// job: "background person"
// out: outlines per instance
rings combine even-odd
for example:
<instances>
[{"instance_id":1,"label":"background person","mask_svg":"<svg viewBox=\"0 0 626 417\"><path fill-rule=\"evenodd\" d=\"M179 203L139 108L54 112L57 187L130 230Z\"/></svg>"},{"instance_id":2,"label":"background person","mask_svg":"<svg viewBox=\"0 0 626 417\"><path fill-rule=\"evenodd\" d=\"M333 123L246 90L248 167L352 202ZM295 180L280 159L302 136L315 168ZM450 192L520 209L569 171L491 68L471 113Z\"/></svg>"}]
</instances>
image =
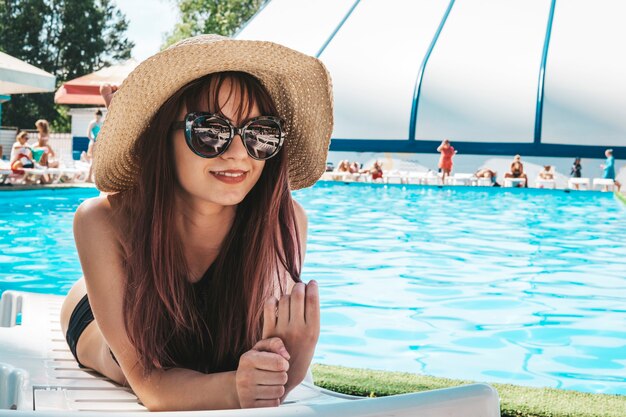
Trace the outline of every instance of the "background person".
<instances>
[{"instance_id":1,"label":"background person","mask_svg":"<svg viewBox=\"0 0 626 417\"><path fill-rule=\"evenodd\" d=\"M29 169L31 168L35 168L35 163L31 147L28 145L29 135L27 131L22 131L17 134L16 139L12 146L10 161L10 165L12 170L17 173L23 173L23 168Z\"/></svg>"},{"instance_id":2,"label":"background person","mask_svg":"<svg viewBox=\"0 0 626 417\"><path fill-rule=\"evenodd\" d=\"M97 138L102 126L102 111L98 109L94 114L94 118L89 124L87 130L87 136L89 139L89 143L87 153L87 161L93 162L95 155ZM95 164L91 163L89 171L86 182L93 182L93 168ZM110 86L105 87L105 92L109 92L109 89L111 89L110 93L113 92ZM102 91L102 87L100 90Z\"/></svg>"},{"instance_id":3,"label":"background person","mask_svg":"<svg viewBox=\"0 0 626 417\"><path fill-rule=\"evenodd\" d=\"M570 177L577 178L581 178L582 176L582 171L581 158L577 157L574 161L571 168L570 173Z\"/></svg>"},{"instance_id":4,"label":"background person","mask_svg":"<svg viewBox=\"0 0 626 417\"><path fill-rule=\"evenodd\" d=\"M77 210L74 222L75 239L84 275L71 289L61 310L61 325L73 353L79 362L120 383L127 383L149 410L194 410L276 406L306 376L319 334L319 296L316 282L305 285L299 278L306 245L307 223L305 211L292 199L291 190L312 186L323 173L332 131L332 95L330 78L321 61L276 44L234 40L215 35L202 35L179 42L140 64L115 94L97 144L95 180L99 189L112 194L87 200ZM256 134L261 131L275 139L261 148ZM176 56L177 71L171 71L171 57ZM284 111L284 121L278 116L277 107ZM232 70L245 69L257 75Z\"/></svg>"},{"instance_id":5,"label":"background person","mask_svg":"<svg viewBox=\"0 0 626 417\"><path fill-rule=\"evenodd\" d=\"M350 171L350 164L348 160L346 159L347 160L342 160L338 165L335 170L337 172L344 172L349 173Z\"/></svg>"},{"instance_id":6,"label":"background person","mask_svg":"<svg viewBox=\"0 0 626 417\"><path fill-rule=\"evenodd\" d=\"M494 186L501 186L496 182L497 176L497 172L488 168L481 168L475 172L474 176L477 178L487 178L491 180L491 185Z\"/></svg>"},{"instance_id":7,"label":"background person","mask_svg":"<svg viewBox=\"0 0 626 417\"><path fill-rule=\"evenodd\" d=\"M35 157L35 159L40 165L51 168L55 168L59 167L60 163L56 158L56 154L50 145L49 141L50 137L49 130L49 124L47 120L41 119L34 122L38 132L38 143L33 148L33 153L40 153L39 158Z\"/></svg>"},{"instance_id":8,"label":"background person","mask_svg":"<svg viewBox=\"0 0 626 417\"><path fill-rule=\"evenodd\" d=\"M601 178L608 179L612 179L618 191L620 191L621 183L616 180L615 169L615 160L613 154L613 149L607 149L605 152L606 162L600 166L603 170L603 177ZM605 186L605 191L607 191L609 187Z\"/></svg>"},{"instance_id":9,"label":"background person","mask_svg":"<svg viewBox=\"0 0 626 417\"><path fill-rule=\"evenodd\" d=\"M521 178L524 180L522 184L517 186L528 187L528 181L527 176L524 172L523 164L521 161L521 156L518 154L517 156L516 154L510 167L510 172L505 173L505 178Z\"/></svg>"},{"instance_id":10,"label":"background person","mask_svg":"<svg viewBox=\"0 0 626 417\"><path fill-rule=\"evenodd\" d=\"M442 183L445 184L445 178L450 175L453 167L453 163L452 158L457 152L454 148L450 143L448 139L444 139L437 149L437 152L440 152L441 156L438 165L439 170L442 174Z\"/></svg>"},{"instance_id":11,"label":"background person","mask_svg":"<svg viewBox=\"0 0 626 417\"><path fill-rule=\"evenodd\" d=\"M368 170L371 175L371 179L374 181L380 179L382 180L383 176L382 162L381 162L377 160L375 162L374 160L372 167Z\"/></svg>"},{"instance_id":12,"label":"background person","mask_svg":"<svg viewBox=\"0 0 626 417\"><path fill-rule=\"evenodd\" d=\"M538 174L539 178L543 180L553 180L554 178L554 174L553 167L550 165L545 165L542 170Z\"/></svg>"}]
</instances>

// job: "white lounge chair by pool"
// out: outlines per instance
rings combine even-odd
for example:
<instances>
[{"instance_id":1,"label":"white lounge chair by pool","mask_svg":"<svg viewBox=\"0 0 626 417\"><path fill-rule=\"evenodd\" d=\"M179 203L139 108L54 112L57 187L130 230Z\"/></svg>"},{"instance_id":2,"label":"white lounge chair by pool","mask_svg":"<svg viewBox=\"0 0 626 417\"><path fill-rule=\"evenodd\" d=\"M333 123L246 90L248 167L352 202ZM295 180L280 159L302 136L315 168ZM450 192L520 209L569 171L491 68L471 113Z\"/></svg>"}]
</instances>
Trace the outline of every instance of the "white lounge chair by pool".
<instances>
[{"instance_id":1,"label":"white lounge chair by pool","mask_svg":"<svg viewBox=\"0 0 626 417\"><path fill-rule=\"evenodd\" d=\"M478 186L486 186L490 187L493 186L493 181L491 178L479 177L481 178L476 178L475 185Z\"/></svg>"},{"instance_id":2,"label":"white lounge chair by pool","mask_svg":"<svg viewBox=\"0 0 626 417\"><path fill-rule=\"evenodd\" d=\"M568 181L568 188L571 189L579 189L588 190L590 185L590 179L581 177L582 178L569 178Z\"/></svg>"},{"instance_id":3,"label":"white lounge chair by pool","mask_svg":"<svg viewBox=\"0 0 626 417\"><path fill-rule=\"evenodd\" d=\"M23 174L15 173L10 175L10 182L13 184L21 184L19 185L28 184L37 184L41 182L42 176L46 173L46 169L36 168L22 168L19 170L24 172Z\"/></svg>"},{"instance_id":4,"label":"white lounge chair by pool","mask_svg":"<svg viewBox=\"0 0 626 417\"><path fill-rule=\"evenodd\" d=\"M522 178L505 178L504 181L504 187L518 187L523 186L526 181L526 179Z\"/></svg>"},{"instance_id":5,"label":"white lounge chair by pool","mask_svg":"<svg viewBox=\"0 0 626 417\"><path fill-rule=\"evenodd\" d=\"M404 183L403 178L403 177L400 172L395 170L390 170L392 171L384 171L383 174L384 182L388 184L400 184Z\"/></svg>"},{"instance_id":6,"label":"white lounge chair by pool","mask_svg":"<svg viewBox=\"0 0 626 417\"><path fill-rule=\"evenodd\" d=\"M429 171L424 179L423 184L428 185L441 185L441 175L433 171Z\"/></svg>"},{"instance_id":7,"label":"white lounge chair by pool","mask_svg":"<svg viewBox=\"0 0 626 417\"><path fill-rule=\"evenodd\" d=\"M79 368L71 354L62 335L59 323L59 312L64 297L39 294L5 291L0 302L0 416L14 417L30 415L65 416L70 412L80 411L82 415L98 417L114 413L119 417L145 415L146 410L129 388L120 386L92 371ZM475 384L452 388L372 399L343 395L316 387L309 378L293 391L282 406L277 408L194 412L159 413L159 416L199 416L234 417L330 416L353 417L361 416L480 417L499 417L499 399L495 390L486 384Z\"/></svg>"},{"instance_id":8,"label":"white lounge chair by pool","mask_svg":"<svg viewBox=\"0 0 626 417\"><path fill-rule=\"evenodd\" d=\"M602 188L605 191L614 191L615 189L615 181L612 179L598 178L594 178L593 181L593 187L594 189L598 188Z\"/></svg>"},{"instance_id":9,"label":"white lounge chair by pool","mask_svg":"<svg viewBox=\"0 0 626 417\"><path fill-rule=\"evenodd\" d=\"M0 185L9 183L10 177L12 173L12 170L8 169L0 169Z\"/></svg>"},{"instance_id":10,"label":"white lounge chair by pool","mask_svg":"<svg viewBox=\"0 0 626 417\"><path fill-rule=\"evenodd\" d=\"M556 183L554 179L543 179L537 178L535 181L535 186L538 188L542 188L555 189L556 187Z\"/></svg>"},{"instance_id":11,"label":"white lounge chair by pool","mask_svg":"<svg viewBox=\"0 0 626 417\"><path fill-rule=\"evenodd\" d=\"M451 185L457 186L458 185L467 186L471 185L477 178L471 173L456 173L446 178L446 184Z\"/></svg>"},{"instance_id":12,"label":"white lounge chair by pool","mask_svg":"<svg viewBox=\"0 0 626 417\"><path fill-rule=\"evenodd\" d=\"M427 176L428 176L428 173L424 171L422 172L413 171L409 171L407 174L406 179L407 184L424 184Z\"/></svg>"}]
</instances>

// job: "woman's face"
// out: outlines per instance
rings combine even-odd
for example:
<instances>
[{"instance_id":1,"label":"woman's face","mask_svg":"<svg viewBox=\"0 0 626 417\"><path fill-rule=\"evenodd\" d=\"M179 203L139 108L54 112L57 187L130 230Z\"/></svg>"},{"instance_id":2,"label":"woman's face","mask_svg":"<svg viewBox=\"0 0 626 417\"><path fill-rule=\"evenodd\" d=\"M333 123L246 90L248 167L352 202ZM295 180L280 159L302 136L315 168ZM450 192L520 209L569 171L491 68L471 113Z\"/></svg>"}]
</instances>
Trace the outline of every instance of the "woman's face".
<instances>
[{"instance_id":1,"label":"woman's face","mask_svg":"<svg viewBox=\"0 0 626 417\"><path fill-rule=\"evenodd\" d=\"M183 191L189 196L223 206L235 205L241 202L257 182L266 162L253 159L246 153L241 136L236 135L227 150L219 156L211 159L202 158L191 151L186 143L183 130L176 130L172 137L176 172L179 183ZM230 91L232 84L229 80L225 80L219 93L218 100L218 105L224 117L228 119L234 126L242 126L246 121L237 119L238 106L241 101L240 91ZM191 111L208 111L208 103L205 98L199 109L187 109L183 104L176 120L184 120L186 114ZM254 104L249 110L248 118L261 116L258 106Z\"/></svg>"}]
</instances>

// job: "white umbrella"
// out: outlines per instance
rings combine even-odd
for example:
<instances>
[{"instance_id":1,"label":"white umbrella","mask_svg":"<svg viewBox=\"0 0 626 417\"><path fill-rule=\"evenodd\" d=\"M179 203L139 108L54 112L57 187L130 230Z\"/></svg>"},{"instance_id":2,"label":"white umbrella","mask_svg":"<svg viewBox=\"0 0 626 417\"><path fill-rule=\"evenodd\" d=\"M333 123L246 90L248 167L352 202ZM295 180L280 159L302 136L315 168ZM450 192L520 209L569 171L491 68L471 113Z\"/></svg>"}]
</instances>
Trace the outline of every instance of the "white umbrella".
<instances>
[{"instance_id":1,"label":"white umbrella","mask_svg":"<svg viewBox=\"0 0 626 417\"><path fill-rule=\"evenodd\" d=\"M51 92L55 90L55 76L27 63L0 51L0 95L5 95L31 93L36 93Z\"/></svg>"}]
</instances>

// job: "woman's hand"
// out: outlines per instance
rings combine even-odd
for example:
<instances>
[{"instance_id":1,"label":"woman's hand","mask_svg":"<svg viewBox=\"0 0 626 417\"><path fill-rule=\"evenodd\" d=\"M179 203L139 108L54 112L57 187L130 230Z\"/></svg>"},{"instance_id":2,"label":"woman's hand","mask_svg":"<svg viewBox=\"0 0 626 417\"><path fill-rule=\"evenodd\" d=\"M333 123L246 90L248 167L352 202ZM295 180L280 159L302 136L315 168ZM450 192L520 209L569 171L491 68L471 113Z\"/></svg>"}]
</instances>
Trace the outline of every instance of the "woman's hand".
<instances>
[{"instance_id":1,"label":"woman's hand","mask_svg":"<svg viewBox=\"0 0 626 417\"><path fill-rule=\"evenodd\" d=\"M236 388L241 408L250 408L278 406L285 392L285 385L288 379L289 361L290 357L282 341L278 338L265 338L257 343L253 348L241 356L236 374Z\"/></svg>"},{"instance_id":2,"label":"woman's hand","mask_svg":"<svg viewBox=\"0 0 626 417\"><path fill-rule=\"evenodd\" d=\"M106 107L108 108L115 92L118 90L118 86L108 84L104 84L100 86L99 91L105 102Z\"/></svg>"},{"instance_id":3,"label":"woman's hand","mask_svg":"<svg viewBox=\"0 0 626 417\"><path fill-rule=\"evenodd\" d=\"M266 302L264 312L263 338L276 337L281 339L290 355L288 377L285 394L286 394L304 379L311 363L320 332L320 309L318 287L316 281L311 281L306 285L300 282L294 285L290 295L285 295L278 301L273 297Z\"/></svg>"}]
</instances>

